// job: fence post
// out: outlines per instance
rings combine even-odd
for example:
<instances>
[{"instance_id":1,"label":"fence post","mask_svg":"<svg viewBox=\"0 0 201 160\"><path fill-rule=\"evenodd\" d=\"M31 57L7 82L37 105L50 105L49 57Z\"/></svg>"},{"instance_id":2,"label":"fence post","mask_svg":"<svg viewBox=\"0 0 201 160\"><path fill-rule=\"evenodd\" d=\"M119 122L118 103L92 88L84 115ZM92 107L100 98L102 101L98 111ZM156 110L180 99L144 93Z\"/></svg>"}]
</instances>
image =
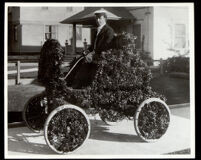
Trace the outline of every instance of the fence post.
<instances>
[{"instance_id":1,"label":"fence post","mask_svg":"<svg viewBox=\"0 0 201 160\"><path fill-rule=\"evenodd\" d=\"M164 59L160 58L160 74L163 75L164 74L163 67L163 60Z\"/></svg>"},{"instance_id":2,"label":"fence post","mask_svg":"<svg viewBox=\"0 0 201 160\"><path fill-rule=\"evenodd\" d=\"M85 38L83 43L84 45L84 51L88 50L87 49L87 45L86 38Z\"/></svg>"},{"instance_id":3,"label":"fence post","mask_svg":"<svg viewBox=\"0 0 201 160\"><path fill-rule=\"evenodd\" d=\"M16 85L19 85L20 83L20 61L18 59L17 64L17 74Z\"/></svg>"},{"instance_id":4,"label":"fence post","mask_svg":"<svg viewBox=\"0 0 201 160\"><path fill-rule=\"evenodd\" d=\"M67 55L68 51L68 40L66 40L65 45L65 55Z\"/></svg>"}]
</instances>

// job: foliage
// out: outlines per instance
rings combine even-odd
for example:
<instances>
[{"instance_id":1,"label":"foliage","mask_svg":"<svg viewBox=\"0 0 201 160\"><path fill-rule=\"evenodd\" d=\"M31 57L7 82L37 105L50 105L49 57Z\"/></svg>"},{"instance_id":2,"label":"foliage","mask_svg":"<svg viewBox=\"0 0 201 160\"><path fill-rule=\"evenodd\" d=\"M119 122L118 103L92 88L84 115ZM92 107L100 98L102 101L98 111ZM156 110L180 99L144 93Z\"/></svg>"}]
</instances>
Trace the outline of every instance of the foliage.
<instances>
[{"instance_id":1,"label":"foliage","mask_svg":"<svg viewBox=\"0 0 201 160\"><path fill-rule=\"evenodd\" d=\"M81 146L84 141L86 138L88 132L88 124L85 118L79 111L72 109L65 109L56 113L52 119L51 119L49 124L48 127L48 139L51 145L54 146L55 149L60 152L69 152L74 150L80 146Z\"/></svg>"},{"instance_id":2,"label":"foliage","mask_svg":"<svg viewBox=\"0 0 201 160\"><path fill-rule=\"evenodd\" d=\"M129 48L124 49L120 49L118 50L114 49L103 53L102 54L97 62L98 66L97 72L94 80L91 86L91 94L94 107L108 110L113 110L118 112L122 114L122 116L126 114L126 110L133 110L133 112L127 112L128 116L132 116L128 113L133 114L135 110L140 104L144 100L151 97L163 97L152 91L151 86L150 88L151 73L149 69L136 53L130 52Z\"/></svg>"},{"instance_id":3,"label":"foliage","mask_svg":"<svg viewBox=\"0 0 201 160\"><path fill-rule=\"evenodd\" d=\"M60 68L63 61L64 55L64 51L62 47L58 41L53 39L48 39L44 44L42 48L41 47L41 52L39 62L38 80L40 82L44 85L49 85L49 80L57 79L61 74L61 68Z\"/></svg>"},{"instance_id":4,"label":"foliage","mask_svg":"<svg viewBox=\"0 0 201 160\"><path fill-rule=\"evenodd\" d=\"M149 66L153 65L153 60L150 55L150 52L146 52L142 50L143 51L139 51L139 53L138 53L143 61Z\"/></svg>"},{"instance_id":5,"label":"foliage","mask_svg":"<svg viewBox=\"0 0 201 160\"><path fill-rule=\"evenodd\" d=\"M127 49L131 51L132 49L132 52L135 52L135 42L136 36L133 35L125 32L121 32L123 33L116 34L113 39L111 45L112 45L111 48L120 49Z\"/></svg>"},{"instance_id":6,"label":"foliage","mask_svg":"<svg viewBox=\"0 0 201 160\"><path fill-rule=\"evenodd\" d=\"M159 139L166 131L168 127L170 119L169 114L166 108L160 105L162 105L161 103L151 102L149 105L147 104L143 107L139 115L138 122L139 131L144 138L148 140Z\"/></svg>"},{"instance_id":7,"label":"foliage","mask_svg":"<svg viewBox=\"0 0 201 160\"><path fill-rule=\"evenodd\" d=\"M189 57L175 56L170 58L169 58L165 61L164 65L164 69L166 73L175 72L182 72L189 73Z\"/></svg>"},{"instance_id":8,"label":"foliage","mask_svg":"<svg viewBox=\"0 0 201 160\"><path fill-rule=\"evenodd\" d=\"M135 48L135 41L137 37L129 33L124 32L120 34L117 34L113 41L113 48L118 49L130 49L128 50L132 49L132 52L134 52L138 54L139 54L140 57L148 66L153 65L153 60L150 55L150 53L143 50L136 51Z\"/></svg>"}]
</instances>

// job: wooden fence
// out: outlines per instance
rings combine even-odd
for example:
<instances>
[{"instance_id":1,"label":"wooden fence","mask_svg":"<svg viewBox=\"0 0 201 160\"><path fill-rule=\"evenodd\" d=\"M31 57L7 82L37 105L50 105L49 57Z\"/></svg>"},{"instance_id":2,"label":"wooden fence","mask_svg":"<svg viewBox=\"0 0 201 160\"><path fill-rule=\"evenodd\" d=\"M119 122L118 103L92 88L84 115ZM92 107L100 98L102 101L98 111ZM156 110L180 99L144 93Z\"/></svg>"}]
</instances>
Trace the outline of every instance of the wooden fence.
<instances>
[{"instance_id":1,"label":"wooden fence","mask_svg":"<svg viewBox=\"0 0 201 160\"><path fill-rule=\"evenodd\" d=\"M22 71L21 69L22 63L38 63L39 57L40 56L8 56L8 64L10 63L14 63L17 68L16 71L17 69L16 80L16 85L19 85L20 83L21 76L20 74ZM24 69L23 71L26 72L30 72L34 69L30 70L32 69ZM12 74L16 72L9 72L8 70L8 74Z\"/></svg>"},{"instance_id":2,"label":"wooden fence","mask_svg":"<svg viewBox=\"0 0 201 160\"><path fill-rule=\"evenodd\" d=\"M153 62L158 62L160 64L154 68L158 68L161 75L165 74L164 73L164 60L162 58L159 60L153 60ZM152 69L153 66L149 67Z\"/></svg>"},{"instance_id":3,"label":"wooden fence","mask_svg":"<svg viewBox=\"0 0 201 160\"><path fill-rule=\"evenodd\" d=\"M8 74L12 74L17 73L16 76L16 83L14 84L18 85L20 84L21 78L21 73L24 72L31 72L36 71L38 70L30 69L23 69L22 71L21 67L23 64L24 63L38 63L39 57L40 56L8 56L8 63L15 63L16 67L16 70L18 71L12 72L14 71L10 72L12 71L9 72L8 70ZM162 76L164 73L164 66L163 68L164 60L162 59L158 60L154 60L154 62L158 62L160 64L157 66L150 66L150 69L153 70L158 70L156 71L160 70L159 71Z\"/></svg>"}]
</instances>

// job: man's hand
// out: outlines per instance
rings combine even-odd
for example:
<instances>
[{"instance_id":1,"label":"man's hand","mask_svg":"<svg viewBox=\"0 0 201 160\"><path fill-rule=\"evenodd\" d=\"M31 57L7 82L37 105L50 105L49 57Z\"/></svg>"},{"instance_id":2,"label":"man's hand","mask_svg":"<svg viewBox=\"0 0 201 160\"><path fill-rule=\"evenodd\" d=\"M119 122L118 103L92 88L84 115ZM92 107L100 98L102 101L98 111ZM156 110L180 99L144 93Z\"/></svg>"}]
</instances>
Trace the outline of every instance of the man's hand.
<instances>
[{"instance_id":1,"label":"man's hand","mask_svg":"<svg viewBox=\"0 0 201 160\"><path fill-rule=\"evenodd\" d=\"M86 61L89 63L91 63L93 59L94 52L92 52L88 53L85 57Z\"/></svg>"}]
</instances>

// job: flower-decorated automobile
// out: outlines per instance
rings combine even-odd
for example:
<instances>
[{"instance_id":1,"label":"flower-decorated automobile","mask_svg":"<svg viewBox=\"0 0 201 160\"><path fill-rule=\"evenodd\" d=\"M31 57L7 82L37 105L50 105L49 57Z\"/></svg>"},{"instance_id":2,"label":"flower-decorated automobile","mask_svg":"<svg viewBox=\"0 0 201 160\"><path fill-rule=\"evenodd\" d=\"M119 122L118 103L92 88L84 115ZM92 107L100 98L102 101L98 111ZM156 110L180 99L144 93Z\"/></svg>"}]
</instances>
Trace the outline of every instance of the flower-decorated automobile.
<instances>
[{"instance_id":1,"label":"flower-decorated automobile","mask_svg":"<svg viewBox=\"0 0 201 160\"><path fill-rule=\"evenodd\" d=\"M85 55L81 56L73 61L68 72L62 72L62 66L64 54L62 47L57 40L47 40L42 48L40 57L38 77L41 83L45 86L46 90L42 93L31 98L25 106L23 116L29 128L36 132L39 132L44 129L45 140L53 151L64 154L71 152L81 147L84 142L88 139L90 132L90 121L87 114L99 114L100 118L108 125L113 124L124 119L134 120L134 127L138 135L144 140L148 142L152 142L160 139L166 132L170 123L170 111L165 101L165 97L153 91L149 84L152 77L150 70L137 53L135 48L134 35L123 33L114 39L111 49L107 50L94 58L92 66L96 66L95 72L88 81L76 81L76 76L79 75L79 69L85 66Z\"/></svg>"}]
</instances>

